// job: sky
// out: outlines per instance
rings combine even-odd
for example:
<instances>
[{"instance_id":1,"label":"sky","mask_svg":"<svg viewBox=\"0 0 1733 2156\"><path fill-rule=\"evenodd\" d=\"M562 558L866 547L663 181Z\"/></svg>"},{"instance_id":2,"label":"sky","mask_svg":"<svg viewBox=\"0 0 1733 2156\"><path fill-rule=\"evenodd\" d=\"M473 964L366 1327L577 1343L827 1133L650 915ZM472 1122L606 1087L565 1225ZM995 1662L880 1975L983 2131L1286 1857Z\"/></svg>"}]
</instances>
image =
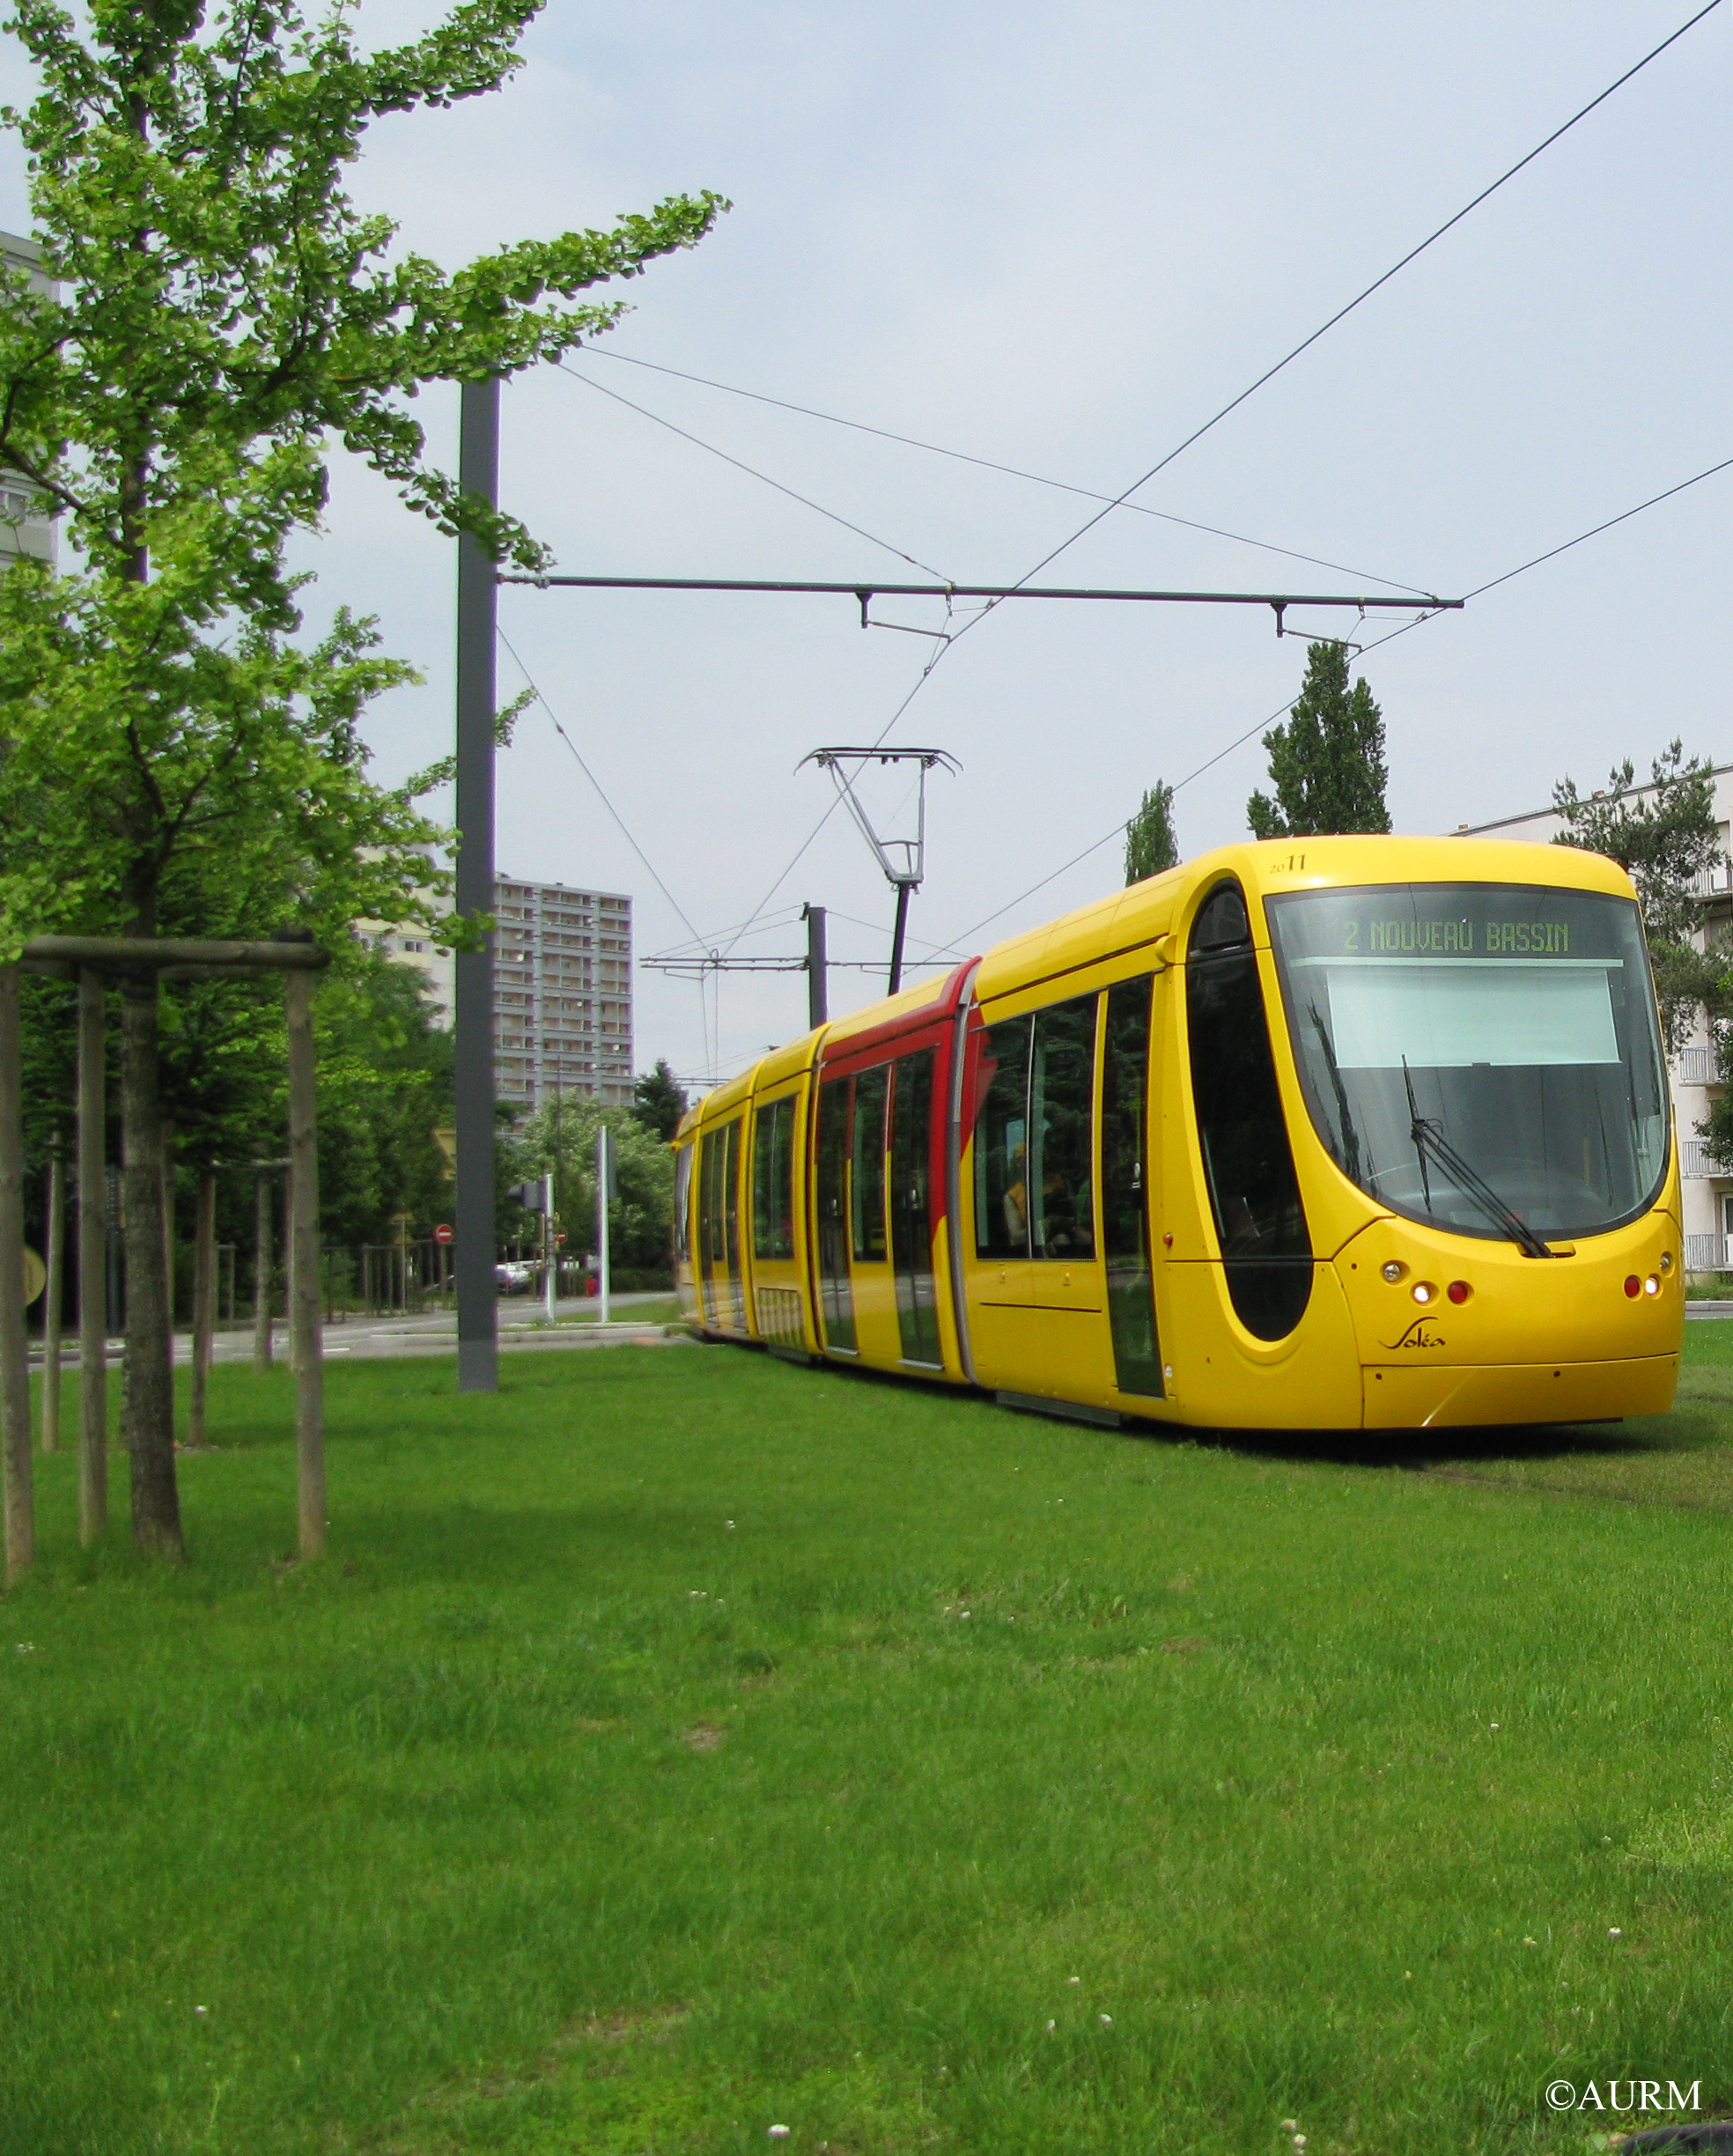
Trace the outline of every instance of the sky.
<instances>
[{"instance_id":1,"label":"sky","mask_svg":"<svg viewBox=\"0 0 1733 2156\"><path fill-rule=\"evenodd\" d=\"M1113 497L1694 12L1692 0L1364 0L877 4L594 7L555 0L524 38L525 65L500 94L377 125L352 180L355 198L444 265L710 187L734 205L705 242L620 288L634 311L593 351L511 383L502 396L501 498L575 574L1014 583L1080 528L1097 506L1080 496L859 432L871 427ZM797 956L802 901L830 909L836 1011L882 993L893 894L808 752L885 736L955 758L928 786L926 879L910 912L911 957L943 965L1108 891L1123 878L1119 828L1158 778L1179 786L1175 820L1187 856L1246 836L1245 800L1266 778L1259 734L1299 688L1307 648L1260 609L1011 602L978 620L933 600L877 601L875 617L955 640L862 627L852 597L504 590L500 689L541 691L499 764L498 860L512 875L631 893L636 919L636 1057L706 1085L806 1028L801 974L712 975L709 990L642 964L680 945ZM1038 581L1140 588L1461 594L1729 455L1729 105L1733 5L1726 3L1134 496L1066 550ZM1394 827L1434 832L1543 806L1564 774L1588 786L1682 736L1689 751L1732 761L1724 633L1733 472L1724 473L1356 661L1385 713ZM446 751L452 734L454 547L337 447L327 529L303 546L313 627L339 603L378 617L387 646L424 675L369 714L375 775L389 783ZM362 0L361 35L388 44L439 19L420 0ZM435 461L455 461L456 394L436 389L417 404ZM0 149L0 226L29 229L24 172ZM874 774L874 813L907 816L907 766ZM29 95L20 55L0 47L0 95ZM1292 550L1311 563L1196 531L1175 517ZM1338 632L1355 617L1294 613L1290 625ZM1407 615L1348 628L1368 646ZM851 430L730 389L857 422Z\"/></svg>"}]
</instances>

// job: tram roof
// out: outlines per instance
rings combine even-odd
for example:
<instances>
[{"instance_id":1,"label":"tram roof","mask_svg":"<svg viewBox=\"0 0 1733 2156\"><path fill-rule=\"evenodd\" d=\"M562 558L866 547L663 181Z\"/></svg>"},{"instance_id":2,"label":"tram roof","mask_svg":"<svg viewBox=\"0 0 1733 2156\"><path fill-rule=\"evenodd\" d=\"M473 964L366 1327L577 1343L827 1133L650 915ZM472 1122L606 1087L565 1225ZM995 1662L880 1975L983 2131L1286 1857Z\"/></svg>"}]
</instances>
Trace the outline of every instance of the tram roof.
<instances>
[{"instance_id":1,"label":"tram roof","mask_svg":"<svg viewBox=\"0 0 1733 2156\"><path fill-rule=\"evenodd\" d=\"M1474 838L1366 834L1250 842L1219 848L1116 892L995 946L984 956L973 987L980 999L1003 995L1160 941L1188 919L1192 900L1223 876L1235 875L1256 901L1283 891L1417 882L1549 884L1632 897L1633 890L1624 870L1605 857L1546 843ZM1163 950L1158 956L1170 961L1177 951Z\"/></svg>"},{"instance_id":2,"label":"tram roof","mask_svg":"<svg viewBox=\"0 0 1733 2156\"><path fill-rule=\"evenodd\" d=\"M1625 871L1607 857L1547 842L1496 839L1469 834L1441 836L1356 835L1247 842L1213 850L1161 874L1115 891L990 949L979 962L971 993L984 1001L1106 962L1117 955L1163 942L1189 916L1193 900L1224 875L1236 875L1253 899L1258 941L1263 941L1261 899L1284 891L1427 882L1552 885L1632 898L1635 892ZM958 981L961 967L930 978L778 1048L696 1103L681 1123L682 1135L733 1110L759 1090L813 1067L821 1042L826 1051L944 1003ZM1178 948L1171 943L1155 954L1163 964L1174 961Z\"/></svg>"}]
</instances>

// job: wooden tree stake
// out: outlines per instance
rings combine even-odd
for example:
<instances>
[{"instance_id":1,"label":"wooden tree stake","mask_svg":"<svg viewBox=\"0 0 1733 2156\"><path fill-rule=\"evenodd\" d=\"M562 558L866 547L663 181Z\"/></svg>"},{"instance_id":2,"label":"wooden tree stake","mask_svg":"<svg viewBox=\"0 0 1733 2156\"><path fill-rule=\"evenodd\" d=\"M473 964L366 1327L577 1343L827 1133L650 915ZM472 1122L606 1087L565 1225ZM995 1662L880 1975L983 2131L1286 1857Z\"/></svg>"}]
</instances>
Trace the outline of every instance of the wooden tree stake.
<instances>
[{"instance_id":1,"label":"wooden tree stake","mask_svg":"<svg viewBox=\"0 0 1733 2156\"><path fill-rule=\"evenodd\" d=\"M217 1171L209 1164L199 1168L196 1197L192 1325L192 1354L188 1442L194 1446L204 1443L208 1377L212 1358L217 1295L216 1208Z\"/></svg>"},{"instance_id":2,"label":"wooden tree stake","mask_svg":"<svg viewBox=\"0 0 1733 2156\"><path fill-rule=\"evenodd\" d=\"M326 1486L322 1410L322 1351L318 1256L319 1202L315 1116L316 1072L313 1022L313 977L299 971L285 977L288 1061L290 1187L293 1257L291 1276L291 1324L296 1388L299 1501L299 1547L303 1559L323 1555L326 1546Z\"/></svg>"},{"instance_id":3,"label":"wooden tree stake","mask_svg":"<svg viewBox=\"0 0 1733 2156\"><path fill-rule=\"evenodd\" d=\"M77 1145L80 1397L79 1510L81 1544L88 1546L105 1532L107 1518L107 1289L106 1114L106 990L103 977L86 966L78 973Z\"/></svg>"},{"instance_id":4,"label":"wooden tree stake","mask_svg":"<svg viewBox=\"0 0 1733 2156\"><path fill-rule=\"evenodd\" d=\"M16 963L0 965L0 1451L4 1451L4 1583L10 1587L31 1569L35 1555L33 1489L25 1298L20 968Z\"/></svg>"},{"instance_id":5,"label":"wooden tree stake","mask_svg":"<svg viewBox=\"0 0 1733 2156\"><path fill-rule=\"evenodd\" d=\"M255 1200L254 1327L253 1365L256 1372L270 1369L272 1362L272 1273L274 1256L272 1226L272 1196L269 1170L262 1167L256 1172Z\"/></svg>"},{"instance_id":6,"label":"wooden tree stake","mask_svg":"<svg viewBox=\"0 0 1733 2156\"><path fill-rule=\"evenodd\" d=\"M44 1352L41 1407L41 1449L46 1453L57 1452L60 1447L61 1392L61 1362L64 1258L65 1164L61 1144L56 1139L50 1156L45 1242Z\"/></svg>"}]
</instances>

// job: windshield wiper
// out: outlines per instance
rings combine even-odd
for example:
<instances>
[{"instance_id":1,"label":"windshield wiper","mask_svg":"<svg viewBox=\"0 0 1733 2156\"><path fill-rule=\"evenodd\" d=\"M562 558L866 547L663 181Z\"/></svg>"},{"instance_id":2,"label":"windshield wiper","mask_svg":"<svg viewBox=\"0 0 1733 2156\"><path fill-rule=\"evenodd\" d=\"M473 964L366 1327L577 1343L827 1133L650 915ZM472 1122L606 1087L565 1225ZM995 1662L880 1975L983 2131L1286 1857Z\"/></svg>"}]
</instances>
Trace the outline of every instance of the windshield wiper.
<instances>
[{"instance_id":1,"label":"windshield wiper","mask_svg":"<svg viewBox=\"0 0 1733 2156\"><path fill-rule=\"evenodd\" d=\"M1309 1014L1316 1030L1335 1096L1343 1139L1344 1159L1341 1165L1353 1181L1362 1183L1361 1141L1353 1119L1347 1092L1340 1073L1331 1037L1315 1000L1309 1007Z\"/></svg>"},{"instance_id":2,"label":"windshield wiper","mask_svg":"<svg viewBox=\"0 0 1733 2156\"><path fill-rule=\"evenodd\" d=\"M1423 1190L1428 1212L1432 1207L1427 1176L1428 1155L1455 1181L1465 1194L1530 1258L1550 1259L1559 1255L1509 1205L1446 1138L1441 1121L1420 1116L1406 1058L1403 1058L1403 1069L1411 1119L1411 1134L1420 1163Z\"/></svg>"}]
</instances>

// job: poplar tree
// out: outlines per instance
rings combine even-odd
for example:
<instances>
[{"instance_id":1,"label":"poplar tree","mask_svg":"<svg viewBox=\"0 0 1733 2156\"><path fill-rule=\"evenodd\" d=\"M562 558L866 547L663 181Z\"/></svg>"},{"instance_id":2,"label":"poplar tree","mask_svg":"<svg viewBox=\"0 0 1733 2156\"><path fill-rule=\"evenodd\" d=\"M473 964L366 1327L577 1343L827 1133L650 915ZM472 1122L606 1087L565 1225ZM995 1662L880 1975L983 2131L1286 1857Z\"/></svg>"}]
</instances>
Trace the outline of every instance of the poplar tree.
<instances>
[{"instance_id":1,"label":"poplar tree","mask_svg":"<svg viewBox=\"0 0 1733 2156\"><path fill-rule=\"evenodd\" d=\"M635 1119L665 1142L671 1142L689 1104L687 1093L679 1085L667 1060L660 1058L651 1071L638 1077L633 1086L631 1112Z\"/></svg>"},{"instance_id":2,"label":"poplar tree","mask_svg":"<svg viewBox=\"0 0 1733 2156\"><path fill-rule=\"evenodd\" d=\"M1309 648L1304 681L1287 720L1263 737L1275 796L1255 792L1247 804L1248 823L1255 838L1261 839L1359 832L1387 833L1391 828L1384 795L1388 779L1383 715L1363 677L1349 683L1349 656L1344 644L1316 642Z\"/></svg>"},{"instance_id":3,"label":"poplar tree","mask_svg":"<svg viewBox=\"0 0 1733 2156\"><path fill-rule=\"evenodd\" d=\"M244 926L263 935L289 922L336 934L354 917L421 919L431 825L367 779L356 722L368 698L408 673L377 653L369 625L342 616L322 643L300 646L297 583L284 564L288 536L321 519L327 447L338 442L391 482L408 507L526 570L547 565L544 549L432 465L409 403L423 383L511 375L611 326L623 306L578 296L702 238L724 204L713 194L674 197L614 225L505 247L453 273L395 247L392 222L358 212L342 186L371 122L497 90L520 63L516 46L539 0L464 0L424 35L389 49L363 51L343 5L311 18L295 0L92 0L77 18L48 0L14 0L4 24L33 64L39 92L26 110L0 114L28 155L33 228L56 292L33 293L20 271L0 277L0 463L61 517L69 574L26 559L0 579L0 961L38 932L202 933L205 881L245 859L270 911ZM161 1227L159 993L152 976L123 985L122 1076L129 1285L126 1405L136 1541L180 1554Z\"/></svg>"},{"instance_id":4,"label":"poplar tree","mask_svg":"<svg viewBox=\"0 0 1733 2156\"><path fill-rule=\"evenodd\" d=\"M1154 787L1145 791L1138 811L1125 826L1125 878L1127 886L1176 866L1180 857L1172 819L1173 787L1159 779Z\"/></svg>"}]
</instances>

